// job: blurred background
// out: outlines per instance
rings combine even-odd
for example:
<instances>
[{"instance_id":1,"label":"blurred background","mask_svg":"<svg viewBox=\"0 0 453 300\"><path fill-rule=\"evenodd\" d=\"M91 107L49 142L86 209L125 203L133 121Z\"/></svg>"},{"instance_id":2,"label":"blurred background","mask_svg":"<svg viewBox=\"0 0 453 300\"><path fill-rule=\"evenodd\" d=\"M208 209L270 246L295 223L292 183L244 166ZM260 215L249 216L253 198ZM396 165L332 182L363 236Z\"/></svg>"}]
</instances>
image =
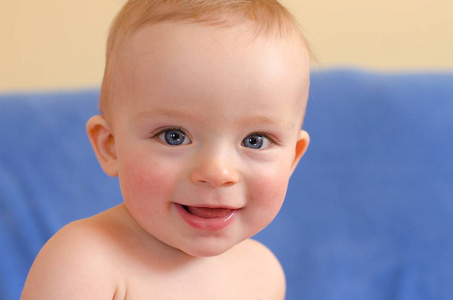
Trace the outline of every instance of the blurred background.
<instances>
[{"instance_id":1,"label":"blurred background","mask_svg":"<svg viewBox=\"0 0 453 300\"><path fill-rule=\"evenodd\" d=\"M315 68L348 67L396 71L453 69L453 0L388 0L374 1L352 0L281 0L283 4L290 9L297 18L311 44L318 61ZM61 89L100 86L105 58L104 48L110 22L125 0L83 0L73 1L51 0L0 0L0 91L55 89Z\"/></svg>"}]
</instances>

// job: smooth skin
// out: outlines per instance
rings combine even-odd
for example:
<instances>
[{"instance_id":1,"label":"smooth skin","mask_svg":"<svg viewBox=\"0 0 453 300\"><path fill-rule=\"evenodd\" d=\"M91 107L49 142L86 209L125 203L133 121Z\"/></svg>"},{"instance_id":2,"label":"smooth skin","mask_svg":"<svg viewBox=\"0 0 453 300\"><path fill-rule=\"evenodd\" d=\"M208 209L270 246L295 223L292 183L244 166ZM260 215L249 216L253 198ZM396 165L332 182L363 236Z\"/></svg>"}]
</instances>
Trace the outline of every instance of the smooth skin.
<instances>
[{"instance_id":1,"label":"smooth skin","mask_svg":"<svg viewBox=\"0 0 453 300\"><path fill-rule=\"evenodd\" d=\"M269 224L277 214L283 203L290 176L309 144L309 136L301 127L309 89L309 60L307 51L298 37L255 37L252 24L218 27L206 25L165 22L143 28L133 36L118 57L115 79L115 97L108 115L91 117L87 125L87 132L101 166L108 175L119 177L124 203L93 217L75 222L63 228L44 246L32 267L21 299L284 299L285 291L284 273L277 259L266 247L250 238ZM196 226L187 220L197 219Z\"/></svg>"}]
</instances>

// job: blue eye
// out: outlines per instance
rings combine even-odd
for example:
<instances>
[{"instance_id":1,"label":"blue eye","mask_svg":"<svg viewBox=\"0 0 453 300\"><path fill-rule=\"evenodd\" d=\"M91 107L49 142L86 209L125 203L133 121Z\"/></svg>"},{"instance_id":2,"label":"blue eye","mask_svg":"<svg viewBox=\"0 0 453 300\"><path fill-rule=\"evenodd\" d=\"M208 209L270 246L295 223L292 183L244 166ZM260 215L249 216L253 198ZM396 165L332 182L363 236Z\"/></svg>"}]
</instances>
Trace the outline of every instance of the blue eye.
<instances>
[{"instance_id":1,"label":"blue eye","mask_svg":"<svg viewBox=\"0 0 453 300\"><path fill-rule=\"evenodd\" d=\"M262 149L266 148L271 144L270 140L266 137L260 134L254 134L247 136L242 142L242 146L253 149Z\"/></svg>"},{"instance_id":2,"label":"blue eye","mask_svg":"<svg viewBox=\"0 0 453 300\"><path fill-rule=\"evenodd\" d=\"M177 146L191 143L191 141L182 130L176 129L169 129L160 133L158 136L162 141L171 146Z\"/></svg>"}]
</instances>

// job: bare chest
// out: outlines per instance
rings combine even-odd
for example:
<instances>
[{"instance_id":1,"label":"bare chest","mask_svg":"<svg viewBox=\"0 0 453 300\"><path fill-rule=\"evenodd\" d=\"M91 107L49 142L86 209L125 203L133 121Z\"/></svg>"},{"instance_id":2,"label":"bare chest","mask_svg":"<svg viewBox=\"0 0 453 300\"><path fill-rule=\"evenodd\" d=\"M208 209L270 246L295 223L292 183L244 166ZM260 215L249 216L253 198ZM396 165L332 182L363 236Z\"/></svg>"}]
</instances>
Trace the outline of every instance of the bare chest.
<instances>
[{"instance_id":1,"label":"bare chest","mask_svg":"<svg viewBox=\"0 0 453 300\"><path fill-rule=\"evenodd\" d=\"M238 300L236 299L264 300L268 298L263 294L266 289L250 274L232 266L228 266L220 264L213 267L180 266L177 268L161 268L158 272L155 270L149 271L137 269L128 271L123 273L125 275L122 279L114 299L129 300L165 299L208 300Z\"/></svg>"}]
</instances>

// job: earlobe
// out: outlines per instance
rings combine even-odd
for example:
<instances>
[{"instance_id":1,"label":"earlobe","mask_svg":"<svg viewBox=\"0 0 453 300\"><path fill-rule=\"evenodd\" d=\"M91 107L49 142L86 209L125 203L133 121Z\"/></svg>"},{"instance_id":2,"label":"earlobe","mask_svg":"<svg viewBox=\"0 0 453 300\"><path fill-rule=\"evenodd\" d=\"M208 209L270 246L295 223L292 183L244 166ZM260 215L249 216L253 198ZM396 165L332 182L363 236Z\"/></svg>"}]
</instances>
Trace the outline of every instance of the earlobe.
<instances>
[{"instance_id":1,"label":"earlobe","mask_svg":"<svg viewBox=\"0 0 453 300\"><path fill-rule=\"evenodd\" d=\"M309 134L305 131L304 130L300 130L297 142L296 144L295 155L291 170L291 174L295 169L299 161L306 151L310 142L310 138Z\"/></svg>"},{"instance_id":2,"label":"earlobe","mask_svg":"<svg viewBox=\"0 0 453 300\"><path fill-rule=\"evenodd\" d=\"M117 158L114 137L112 132L109 126L106 121L102 116L96 115L89 119L86 126L86 130L92 146L98 160L102 168L107 175L114 177L118 175Z\"/></svg>"}]
</instances>

